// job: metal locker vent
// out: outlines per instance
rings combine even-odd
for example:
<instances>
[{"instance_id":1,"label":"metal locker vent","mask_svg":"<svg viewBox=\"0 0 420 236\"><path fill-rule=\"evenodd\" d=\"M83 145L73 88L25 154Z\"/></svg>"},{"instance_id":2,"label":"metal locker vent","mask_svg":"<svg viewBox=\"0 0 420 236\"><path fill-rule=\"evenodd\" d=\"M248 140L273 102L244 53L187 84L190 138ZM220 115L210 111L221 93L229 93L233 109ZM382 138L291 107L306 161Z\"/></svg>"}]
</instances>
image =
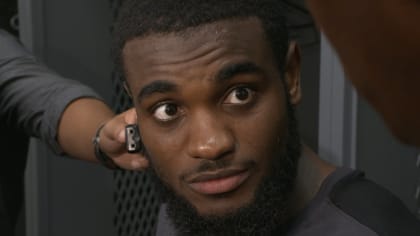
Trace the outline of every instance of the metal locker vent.
<instances>
[{"instance_id":1,"label":"metal locker vent","mask_svg":"<svg viewBox=\"0 0 420 236\"><path fill-rule=\"evenodd\" d=\"M114 225L116 228L119 236L149 236L154 235L155 229L160 203L155 191L154 186L149 175L145 172L140 172L119 170L114 172L114 180L115 186L114 199L114 203L116 207L116 214L114 218ZM114 107L114 111L118 113L132 107L130 98L126 94L119 76L114 73L113 80L113 87L115 88L113 101Z\"/></svg>"},{"instance_id":2,"label":"metal locker vent","mask_svg":"<svg viewBox=\"0 0 420 236\"><path fill-rule=\"evenodd\" d=\"M114 217L114 223L118 236L151 236L155 234L155 230L160 203L155 191L154 186L149 175L144 172L125 171L119 170L114 172L114 181L115 185L114 198L114 203L116 207L116 213ZM114 72L112 76L112 82L114 90L113 99L113 110L118 113L132 107L131 100L124 89L120 75ZM112 9L114 20L116 17L122 0L110 0L110 5Z\"/></svg>"}]
</instances>

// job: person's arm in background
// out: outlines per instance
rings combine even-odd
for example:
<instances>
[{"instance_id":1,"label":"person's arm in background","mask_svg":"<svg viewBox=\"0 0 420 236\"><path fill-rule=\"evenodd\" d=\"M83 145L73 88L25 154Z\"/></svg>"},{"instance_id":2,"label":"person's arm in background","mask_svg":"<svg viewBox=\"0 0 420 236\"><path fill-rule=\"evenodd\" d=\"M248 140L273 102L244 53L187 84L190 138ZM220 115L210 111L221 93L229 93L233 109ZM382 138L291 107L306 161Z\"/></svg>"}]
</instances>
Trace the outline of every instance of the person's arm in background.
<instances>
[{"instance_id":1,"label":"person's arm in background","mask_svg":"<svg viewBox=\"0 0 420 236\"><path fill-rule=\"evenodd\" d=\"M125 149L125 142L119 133L124 130L127 121L131 122L130 114L123 114L114 117L113 113L97 94L87 87L73 80L65 79L50 70L24 49L17 40L6 32L0 29L0 110L1 120L13 128L22 130L29 136L38 137L46 143L57 153L64 154L87 161L96 161L92 140L99 126L105 122L107 122L101 132L101 149L112 158L116 164L125 169L141 169L147 166L147 161L138 154L129 154Z\"/></svg>"},{"instance_id":2,"label":"person's arm in background","mask_svg":"<svg viewBox=\"0 0 420 236\"><path fill-rule=\"evenodd\" d=\"M363 96L382 114L384 119L393 132L404 142L420 146L420 111L418 105L420 98L419 92L420 84L420 62L419 58L420 52L420 0L306 0L308 7L321 31L325 33L338 54L348 77L353 83L359 92Z\"/></svg>"}]
</instances>

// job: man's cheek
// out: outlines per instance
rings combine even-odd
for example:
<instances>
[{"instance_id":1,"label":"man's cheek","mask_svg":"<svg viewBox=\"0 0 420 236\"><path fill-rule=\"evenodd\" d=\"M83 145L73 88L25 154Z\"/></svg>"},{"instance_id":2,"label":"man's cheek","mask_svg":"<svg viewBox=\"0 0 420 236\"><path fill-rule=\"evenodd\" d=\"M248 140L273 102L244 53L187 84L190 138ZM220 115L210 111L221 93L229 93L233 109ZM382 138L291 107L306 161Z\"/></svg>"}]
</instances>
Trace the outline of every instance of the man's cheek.
<instances>
[{"instance_id":1,"label":"man's cheek","mask_svg":"<svg viewBox=\"0 0 420 236\"><path fill-rule=\"evenodd\" d=\"M175 174L176 163L172 163L170 157L169 159L162 156L162 150L164 150L164 148L159 149L161 150L154 150L156 151L151 150L149 154L150 154L150 160L153 168L156 174L161 180L167 184L170 184L170 180L174 180L176 178Z\"/></svg>"}]
</instances>

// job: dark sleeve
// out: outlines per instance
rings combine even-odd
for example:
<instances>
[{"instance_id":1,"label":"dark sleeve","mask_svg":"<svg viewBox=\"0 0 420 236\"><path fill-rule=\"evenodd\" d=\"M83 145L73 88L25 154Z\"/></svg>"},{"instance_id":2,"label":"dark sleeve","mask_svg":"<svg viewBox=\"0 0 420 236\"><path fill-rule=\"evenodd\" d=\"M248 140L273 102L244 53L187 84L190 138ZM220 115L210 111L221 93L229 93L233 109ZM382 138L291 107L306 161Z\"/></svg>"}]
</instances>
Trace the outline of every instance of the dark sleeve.
<instances>
[{"instance_id":1,"label":"dark sleeve","mask_svg":"<svg viewBox=\"0 0 420 236\"><path fill-rule=\"evenodd\" d=\"M62 153L57 141L57 130L61 115L67 106L73 101L79 98L85 97L100 98L97 94L89 88L73 80L66 79L60 76L49 69L23 48L21 44L12 36L5 31L0 29L0 122L15 129L23 131L28 135L40 138L52 148L57 153Z\"/></svg>"},{"instance_id":2,"label":"dark sleeve","mask_svg":"<svg viewBox=\"0 0 420 236\"><path fill-rule=\"evenodd\" d=\"M414 214L394 195L389 191L373 182L361 176L354 179L345 179L335 186L330 196L333 203L347 214L355 218L357 221L375 231L378 235L395 236L420 236L420 220L416 218Z\"/></svg>"}]
</instances>

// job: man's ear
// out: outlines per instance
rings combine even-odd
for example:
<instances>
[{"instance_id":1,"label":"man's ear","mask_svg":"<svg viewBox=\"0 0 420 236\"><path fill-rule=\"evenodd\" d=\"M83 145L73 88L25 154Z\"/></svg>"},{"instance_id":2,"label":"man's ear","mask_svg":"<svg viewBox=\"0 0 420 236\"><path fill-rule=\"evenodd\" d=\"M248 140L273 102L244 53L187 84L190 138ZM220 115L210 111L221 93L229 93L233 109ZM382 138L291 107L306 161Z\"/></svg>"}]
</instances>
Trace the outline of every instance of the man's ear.
<instances>
[{"instance_id":1,"label":"man's ear","mask_svg":"<svg viewBox=\"0 0 420 236\"><path fill-rule=\"evenodd\" d=\"M302 95L301 94L300 78L301 74L300 71L301 63L300 50L296 42L292 41L289 45L285 66L285 81L287 86L287 90L289 94L290 101L293 106L299 104Z\"/></svg>"}]
</instances>

